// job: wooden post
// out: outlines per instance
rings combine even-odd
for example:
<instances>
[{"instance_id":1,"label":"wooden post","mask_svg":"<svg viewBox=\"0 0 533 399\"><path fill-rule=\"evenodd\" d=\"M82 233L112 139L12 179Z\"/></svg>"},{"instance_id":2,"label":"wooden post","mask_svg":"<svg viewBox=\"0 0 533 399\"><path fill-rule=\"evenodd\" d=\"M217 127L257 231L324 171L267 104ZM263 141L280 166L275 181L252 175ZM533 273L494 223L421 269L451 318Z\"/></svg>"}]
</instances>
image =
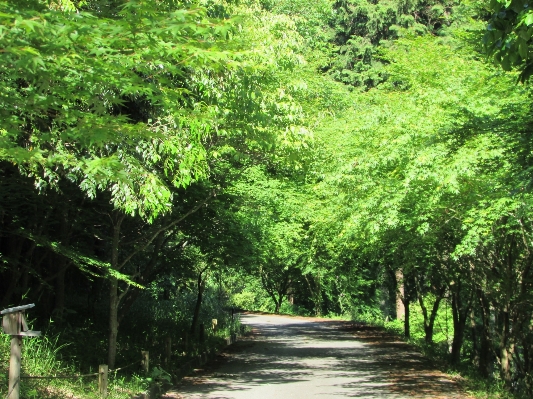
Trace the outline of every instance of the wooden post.
<instances>
[{"instance_id":1,"label":"wooden post","mask_svg":"<svg viewBox=\"0 0 533 399\"><path fill-rule=\"evenodd\" d=\"M20 393L20 378L21 360L22 336L39 336L41 332L29 330L25 317L23 312L35 306L34 304L29 304L0 311L0 315L3 315L2 320L2 331L11 336L11 346L8 391L7 399L19 399Z\"/></svg>"},{"instance_id":2,"label":"wooden post","mask_svg":"<svg viewBox=\"0 0 533 399\"><path fill-rule=\"evenodd\" d=\"M165 362L167 365L170 364L172 352L172 338L169 336L167 336L165 340Z\"/></svg>"},{"instance_id":3,"label":"wooden post","mask_svg":"<svg viewBox=\"0 0 533 399\"><path fill-rule=\"evenodd\" d=\"M107 397L108 377L108 365L99 365L99 374L98 383L100 396L101 398L105 398Z\"/></svg>"},{"instance_id":4,"label":"wooden post","mask_svg":"<svg viewBox=\"0 0 533 399\"><path fill-rule=\"evenodd\" d=\"M10 360L8 394L9 394L6 399L19 399L20 391L20 378L21 358L22 336L11 336L11 353Z\"/></svg>"},{"instance_id":5,"label":"wooden post","mask_svg":"<svg viewBox=\"0 0 533 399\"><path fill-rule=\"evenodd\" d=\"M149 371L149 351L141 351L142 359L142 363L143 369L148 375Z\"/></svg>"}]
</instances>

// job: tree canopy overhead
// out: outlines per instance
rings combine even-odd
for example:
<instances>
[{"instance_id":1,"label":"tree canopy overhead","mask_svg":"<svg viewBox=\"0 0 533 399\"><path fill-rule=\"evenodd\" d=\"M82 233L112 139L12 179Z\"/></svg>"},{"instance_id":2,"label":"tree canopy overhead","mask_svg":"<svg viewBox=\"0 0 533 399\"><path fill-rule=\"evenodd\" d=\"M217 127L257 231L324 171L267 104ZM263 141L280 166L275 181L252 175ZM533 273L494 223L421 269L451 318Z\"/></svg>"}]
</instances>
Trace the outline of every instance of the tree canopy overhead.
<instances>
[{"instance_id":1,"label":"tree canopy overhead","mask_svg":"<svg viewBox=\"0 0 533 399\"><path fill-rule=\"evenodd\" d=\"M0 1L0 302L6 306L40 298L43 305L37 320L57 320L60 325L77 327L90 320L98 334L108 331L108 341L97 340L110 365L126 359L153 335L153 345L167 339L166 330L180 334L174 341L201 343L202 327L231 307L315 315L342 314L366 321L397 326L456 366L465 365L517 393L531 394L533 296L531 187L532 153L531 72L530 45L533 19L529 1L371 0L172 0ZM154 330L138 329L138 320L154 322ZM179 353L193 353L190 348L179 347Z\"/></svg>"}]
</instances>

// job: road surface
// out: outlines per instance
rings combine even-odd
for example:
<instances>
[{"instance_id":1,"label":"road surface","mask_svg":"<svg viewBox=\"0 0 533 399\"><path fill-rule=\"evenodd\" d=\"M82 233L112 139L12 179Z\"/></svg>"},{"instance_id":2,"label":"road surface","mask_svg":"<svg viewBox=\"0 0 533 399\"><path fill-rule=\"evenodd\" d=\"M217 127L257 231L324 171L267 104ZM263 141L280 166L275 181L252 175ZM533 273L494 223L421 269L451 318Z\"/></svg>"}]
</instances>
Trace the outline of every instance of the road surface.
<instances>
[{"instance_id":1,"label":"road surface","mask_svg":"<svg viewBox=\"0 0 533 399\"><path fill-rule=\"evenodd\" d=\"M245 314L241 316L242 323L253 327L253 335L231 346L214 361L202 370L197 370L194 376L186 377L179 386L166 394L165 399L177 398L184 399L220 399L224 398L249 399L293 398L300 399L349 397L354 398L380 398L389 399L412 398L467 398L457 384L444 374L435 370L428 361L406 344L397 340L391 335L370 327L356 326L350 323L320 319L267 315Z\"/></svg>"}]
</instances>

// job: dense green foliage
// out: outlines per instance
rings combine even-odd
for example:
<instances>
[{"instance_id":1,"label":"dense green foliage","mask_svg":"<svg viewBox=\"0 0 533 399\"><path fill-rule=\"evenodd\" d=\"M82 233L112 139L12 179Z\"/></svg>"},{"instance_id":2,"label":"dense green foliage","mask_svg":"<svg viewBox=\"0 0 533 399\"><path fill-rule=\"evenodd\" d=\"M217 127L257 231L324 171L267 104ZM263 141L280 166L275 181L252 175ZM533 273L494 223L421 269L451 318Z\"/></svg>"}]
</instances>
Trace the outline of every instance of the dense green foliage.
<instances>
[{"instance_id":1,"label":"dense green foliage","mask_svg":"<svg viewBox=\"0 0 533 399\"><path fill-rule=\"evenodd\" d=\"M523 81L527 80L533 72L533 67L531 61L531 37L533 33L533 13L530 2L522 0L516 1L507 1L495 0L490 2L490 9L493 13L484 38L488 53L493 56L496 63L502 66L505 70L510 71L514 66L521 70L520 80Z\"/></svg>"},{"instance_id":2,"label":"dense green foliage","mask_svg":"<svg viewBox=\"0 0 533 399\"><path fill-rule=\"evenodd\" d=\"M392 325L456 368L466 368L517 396L533 393L533 255L531 91L526 79L531 75L530 46L532 23L529 2L362 0L208 0L110 1L30 0L0 3L0 98L0 308L36 301L35 322L49 337L58 336L64 361L47 368L25 368L26 374L91 369L104 362L116 367L136 360L139 350L150 350L155 365L171 370L233 330L231 307L313 315L348 315L356 319ZM53 363L58 355L50 341L43 341L44 356L36 343L29 350ZM22 384L25 397L57 394L57 390ZM162 343L172 339L172 361L167 360ZM0 362L4 374L6 343L2 340ZM219 331L209 329L213 318L217 318ZM504 68L487 63L487 55ZM116 381L117 392L126 388Z\"/></svg>"}]
</instances>

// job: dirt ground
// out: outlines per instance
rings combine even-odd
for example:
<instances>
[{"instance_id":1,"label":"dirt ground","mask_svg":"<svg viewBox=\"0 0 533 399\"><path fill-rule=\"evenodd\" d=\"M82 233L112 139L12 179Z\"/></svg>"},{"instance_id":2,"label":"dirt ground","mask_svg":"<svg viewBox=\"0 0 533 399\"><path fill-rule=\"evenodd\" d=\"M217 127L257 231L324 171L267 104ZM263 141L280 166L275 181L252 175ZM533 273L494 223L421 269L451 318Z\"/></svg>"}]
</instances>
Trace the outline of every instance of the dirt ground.
<instances>
[{"instance_id":1,"label":"dirt ground","mask_svg":"<svg viewBox=\"0 0 533 399\"><path fill-rule=\"evenodd\" d=\"M185 378L179 385L165 395L163 399L240 398L264 399L269 398L286 398L307 399L311 397L332 398L342 397L363 398L469 398L461 389L459 383L440 371L412 347L396 339L393 335L379 329L347 322L313 318L249 314L242 314L241 322L252 327L252 334L229 347L203 368L195 371L194 375Z\"/></svg>"}]
</instances>

